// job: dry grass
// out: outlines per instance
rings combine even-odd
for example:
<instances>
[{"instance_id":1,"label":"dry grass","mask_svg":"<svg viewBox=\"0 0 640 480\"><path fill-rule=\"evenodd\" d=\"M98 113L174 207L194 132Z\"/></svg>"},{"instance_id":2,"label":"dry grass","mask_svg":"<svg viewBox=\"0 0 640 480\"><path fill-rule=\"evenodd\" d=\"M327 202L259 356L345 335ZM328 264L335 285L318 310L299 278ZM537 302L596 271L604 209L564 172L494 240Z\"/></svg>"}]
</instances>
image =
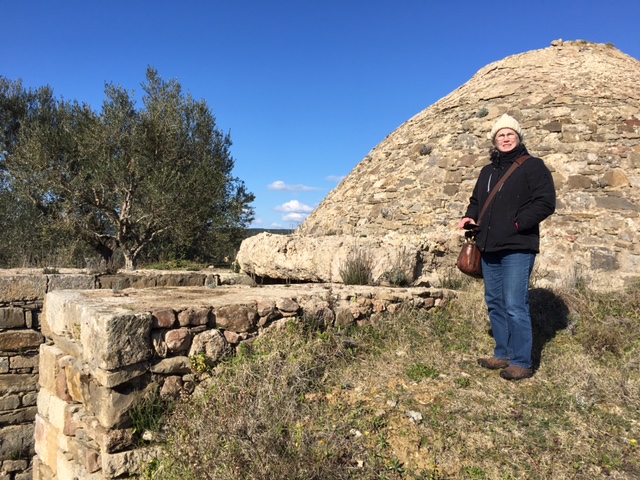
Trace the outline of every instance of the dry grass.
<instances>
[{"instance_id":1,"label":"dry grass","mask_svg":"<svg viewBox=\"0 0 640 480\"><path fill-rule=\"evenodd\" d=\"M492 354L492 340L487 334L488 324L479 283L456 302L429 313L410 311L367 326L343 331L317 331L312 321L290 324L287 333L264 336L215 372L198 401L180 405L169 421L167 455L146 472L146 478L179 479L557 479L640 479L640 458L637 442L640 436L640 292L636 289L614 294L596 294L588 291L556 292L534 289L531 294L538 368L533 378L512 384L476 364L477 357Z\"/></svg>"}]
</instances>

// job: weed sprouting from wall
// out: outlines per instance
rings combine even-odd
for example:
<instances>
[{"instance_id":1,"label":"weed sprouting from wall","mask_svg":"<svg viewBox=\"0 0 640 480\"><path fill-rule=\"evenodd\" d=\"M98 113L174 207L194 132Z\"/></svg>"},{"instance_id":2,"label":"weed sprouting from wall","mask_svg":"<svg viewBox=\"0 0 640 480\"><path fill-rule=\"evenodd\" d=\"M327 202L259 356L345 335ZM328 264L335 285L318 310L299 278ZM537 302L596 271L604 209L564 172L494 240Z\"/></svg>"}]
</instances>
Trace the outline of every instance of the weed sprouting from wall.
<instances>
[{"instance_id":1,"label":"weed sprouting from wall","mask_svg":"<svg viewBox=\"0 0 640 480\"><path fill-rule=\"evenodd\" d=\"M341 279L345 285L369 285L373 283L373 259L370 253L360 247L350 252L339 271Z\"/></svg>"},{"instance_id":2,"label":"weed sprouting from wall","mask_svg":"<svg viewBox=\"0 0 640 480\"><path fill-rule=\"evenodd\" d=\"M133 434L139 437L146 432L159 432L162 426L164 419L172 412L173 406L171 402L160 397L159 392L155 391L150 391L139 399L134 405L130 412L130 417L133 424Z\"/></svg>"},{"instance_id":3,"label":"weed sprouting from wall","mask_svg":"<svg viewBox=\"0 0 640 480\"><path fill-rule=\"evenodd\" d=\"M403 246L397 251L396 251L391 263L391 267L385 272L384 276L389 283L394 286L403 287L408 286L412 281L411 265L412 263L406 248Z\"/></svg>"}]
</instances>

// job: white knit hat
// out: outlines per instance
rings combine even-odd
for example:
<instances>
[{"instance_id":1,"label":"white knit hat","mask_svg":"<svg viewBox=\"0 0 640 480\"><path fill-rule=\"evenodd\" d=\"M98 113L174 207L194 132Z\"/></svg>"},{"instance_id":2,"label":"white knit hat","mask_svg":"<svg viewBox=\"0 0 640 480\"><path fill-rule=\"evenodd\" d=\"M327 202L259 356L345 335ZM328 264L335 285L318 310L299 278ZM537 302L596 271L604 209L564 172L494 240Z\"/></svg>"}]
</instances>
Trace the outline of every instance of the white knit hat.
<instances>
[{"instance_id":1,"label":"white knit hat","mask_svg":"<svg viewBox=\"0 0 640 480\"><path fill-rule=\"evenodd\" d=\"M521 142L523 139L523 132L517 120L505 113L498 120L494 125L489 135L488 133L488 138L493 142L498 131L504 128L509 128L517 133Z\"/></svg>"}]
</instances>

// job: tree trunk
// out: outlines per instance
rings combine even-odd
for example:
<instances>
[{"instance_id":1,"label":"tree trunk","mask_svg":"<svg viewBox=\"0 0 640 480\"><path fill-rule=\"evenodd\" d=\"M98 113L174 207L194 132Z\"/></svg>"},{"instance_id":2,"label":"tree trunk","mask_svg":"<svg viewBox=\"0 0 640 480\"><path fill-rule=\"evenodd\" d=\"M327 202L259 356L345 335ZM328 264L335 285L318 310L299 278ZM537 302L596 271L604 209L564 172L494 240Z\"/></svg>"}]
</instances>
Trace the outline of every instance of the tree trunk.
<instances>
[{"instance_id":1,"label":"tree trunk","mask_svg":"<svg viewBox=\"0 0 640 480\"><path fill-rule=\"evenodd\" d=\"M136 265L137 261L136 255L131 252L124 251L123 254L124 254L125 264L125 270L130 271L132 271L136 269Z\"/></svg>"}]
</instances>

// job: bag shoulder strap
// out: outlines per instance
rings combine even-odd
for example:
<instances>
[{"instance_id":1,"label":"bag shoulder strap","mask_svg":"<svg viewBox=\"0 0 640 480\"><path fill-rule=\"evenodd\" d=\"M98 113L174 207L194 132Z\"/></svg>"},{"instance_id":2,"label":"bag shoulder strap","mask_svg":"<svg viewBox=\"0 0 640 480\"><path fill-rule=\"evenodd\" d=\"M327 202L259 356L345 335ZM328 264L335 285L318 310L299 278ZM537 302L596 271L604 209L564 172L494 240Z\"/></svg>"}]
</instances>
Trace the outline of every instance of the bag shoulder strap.
<instances>
[{"instance_id":1,"label":"bag shoulder strap","mask_svg":"<svg viewBox=\"0 0 640 480\"><path fill-rule=\"evenodd\" d=\"M493 188L483 207L479 217L476 223L479 225L482 218L495 196L505 182L514 171L527 160L533 157L530 155L525 155L518 158L514 161L510 167L497 184Z\"/></svg>"}]
</instances>

